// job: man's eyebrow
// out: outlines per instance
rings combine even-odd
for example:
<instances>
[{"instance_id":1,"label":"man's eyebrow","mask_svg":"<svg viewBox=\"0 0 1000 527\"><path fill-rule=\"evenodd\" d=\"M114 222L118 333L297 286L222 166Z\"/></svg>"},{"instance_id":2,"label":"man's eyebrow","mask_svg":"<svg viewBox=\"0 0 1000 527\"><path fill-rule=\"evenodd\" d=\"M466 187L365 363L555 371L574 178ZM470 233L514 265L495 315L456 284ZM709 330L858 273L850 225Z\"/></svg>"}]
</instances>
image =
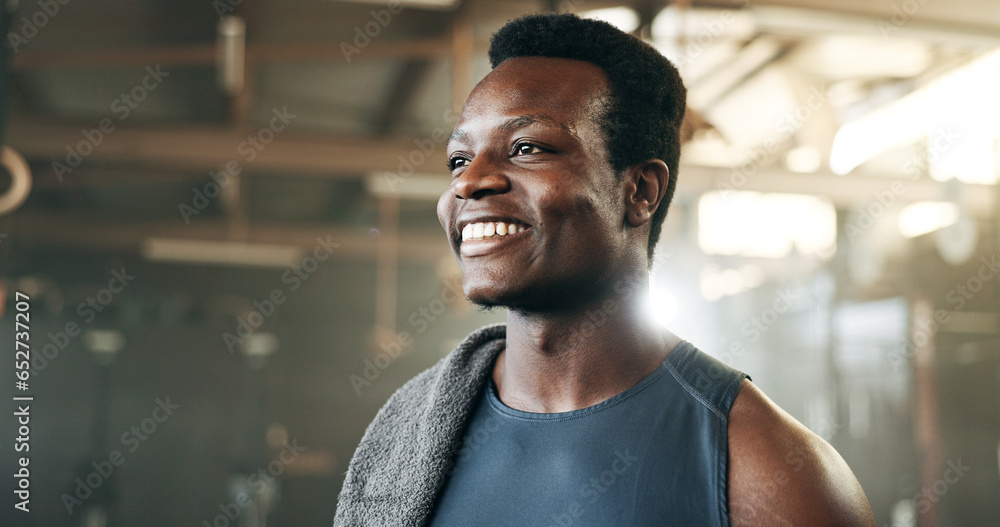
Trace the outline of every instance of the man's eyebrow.
<instances>
[{"instance_id":1,"label":"man's eyebrow","mask_svg":"<svg viewBox=\"0 0 1000 527\"><path fill-rule=\"evenodd\" d=\"M506 133L512 132L536 123L541 123L560 128L574 137L578 136L573 128L546 115L534 114L527 114L509 119L500 124L499 129ZM449 137L449 141L454 141L465 142L468 136L468 132L459 128L455 128Z\"/></svg>"},{"instance_id":2,"label":"man's eyebrow","mask_svg":"<svg viewBox=\"0 0 1000 527\"><path fill-rule=\"evenodd\" d=\"M449 137L449 141L447 142L456 141L462 142L464 143L468 135L468 133L463 130L459 128L455 128L452 132Z\"/></svg>"},{"instance_id":3,"label":"man's eyebrow","mask_svg":"<svg viewBox=\"0 0 1000 527\"><path fill-rule=\"evenodd\" d=\"M509 133L536 123L541 123L560 128L572 136L576 137L576 132L570 127L565 124L545 115L535 114L527 114L510 119L501 124L499 128L505 132Z\"/></svg>"}]
</instances>

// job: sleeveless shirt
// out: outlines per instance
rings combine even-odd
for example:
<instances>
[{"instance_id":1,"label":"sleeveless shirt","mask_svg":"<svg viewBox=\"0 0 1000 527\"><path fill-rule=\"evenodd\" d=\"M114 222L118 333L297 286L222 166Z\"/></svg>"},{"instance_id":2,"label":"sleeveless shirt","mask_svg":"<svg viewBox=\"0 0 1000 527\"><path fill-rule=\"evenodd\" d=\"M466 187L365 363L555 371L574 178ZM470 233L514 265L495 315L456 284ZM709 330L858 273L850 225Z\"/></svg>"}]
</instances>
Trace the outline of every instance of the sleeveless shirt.
<instances>
[{"instance_id":1,"label":"sleeveless shirt","mask_svg":"<svg viewBox=\"0 0 1000 527\"><path fill-rule=\"evenodd\" d=\"M506 407L499 399L490 379L474 404L459 450L436 504L430 526L553 526L730 526L727 503L728 413L746 375L705 354L686 341L679 343L656 370L629 389L594 406L563 413L530 413Z\"/></svg>"}]
</instances>

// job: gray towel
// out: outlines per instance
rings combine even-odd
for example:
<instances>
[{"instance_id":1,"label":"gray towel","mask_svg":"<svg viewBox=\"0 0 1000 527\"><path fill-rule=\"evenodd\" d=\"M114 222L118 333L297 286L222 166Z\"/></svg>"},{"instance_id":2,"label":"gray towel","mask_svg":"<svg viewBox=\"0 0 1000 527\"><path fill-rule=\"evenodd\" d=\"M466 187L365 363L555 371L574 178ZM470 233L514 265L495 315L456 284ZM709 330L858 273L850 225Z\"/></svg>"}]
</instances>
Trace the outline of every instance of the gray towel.
<instances>
[{"instance_id":1,"label":"gray towel","mask_svg":"<svg viewBox=\"0 0 1000 527\"><path fill-rule=\"evenodd\" d=\"M458 450L464 428L476 397L483 387L498 354L505 346L506 327L503 323L484 327L471 334L452 352L432 367L415 377L394 393L369 426L352 458L338 502L334 527L377 526L417 527L426 525Z\"/></svg>"}]
</instances>

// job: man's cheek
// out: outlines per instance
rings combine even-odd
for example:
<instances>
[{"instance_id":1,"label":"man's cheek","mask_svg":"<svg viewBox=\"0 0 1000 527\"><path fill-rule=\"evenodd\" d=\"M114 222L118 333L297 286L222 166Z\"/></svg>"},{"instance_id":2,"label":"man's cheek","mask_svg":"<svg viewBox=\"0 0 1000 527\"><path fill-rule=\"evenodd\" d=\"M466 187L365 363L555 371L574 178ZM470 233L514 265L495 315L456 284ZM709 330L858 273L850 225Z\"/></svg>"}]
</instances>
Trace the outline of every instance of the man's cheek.
<instances>
[{"instance_id":1,"label":"man's cheek","mask_svg":"<svg viewBox=\"0 0 1000 527\"><path fill-rule=\"evenodd\" d=\"M451 188L445 191L439 199L437 206L437 215L439 223L446 232L449 232L448 223L448 219L450 216L450 205L452 200L451 195Z\"/></svg>"}]
</instances>

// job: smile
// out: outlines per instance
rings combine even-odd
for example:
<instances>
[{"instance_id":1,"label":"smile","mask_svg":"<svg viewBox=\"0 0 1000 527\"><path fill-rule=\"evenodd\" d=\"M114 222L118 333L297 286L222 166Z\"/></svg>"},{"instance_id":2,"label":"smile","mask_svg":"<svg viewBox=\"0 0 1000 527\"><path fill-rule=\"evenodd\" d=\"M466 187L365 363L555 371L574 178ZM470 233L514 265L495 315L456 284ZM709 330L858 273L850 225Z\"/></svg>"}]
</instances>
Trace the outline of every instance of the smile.
<instances>
[{"instance_id":1,"label":"smile","mask_svg":"<svg viewBox=\"0 0 1000 527\"><path fill-rule=\"evenodd\" d=\"M475 240L495 237L499 237L519 233L524 231L528 228L524 225L513 222L478 222L466 224L462 231L462 241Z\"/></svg>"}]
</instances>

